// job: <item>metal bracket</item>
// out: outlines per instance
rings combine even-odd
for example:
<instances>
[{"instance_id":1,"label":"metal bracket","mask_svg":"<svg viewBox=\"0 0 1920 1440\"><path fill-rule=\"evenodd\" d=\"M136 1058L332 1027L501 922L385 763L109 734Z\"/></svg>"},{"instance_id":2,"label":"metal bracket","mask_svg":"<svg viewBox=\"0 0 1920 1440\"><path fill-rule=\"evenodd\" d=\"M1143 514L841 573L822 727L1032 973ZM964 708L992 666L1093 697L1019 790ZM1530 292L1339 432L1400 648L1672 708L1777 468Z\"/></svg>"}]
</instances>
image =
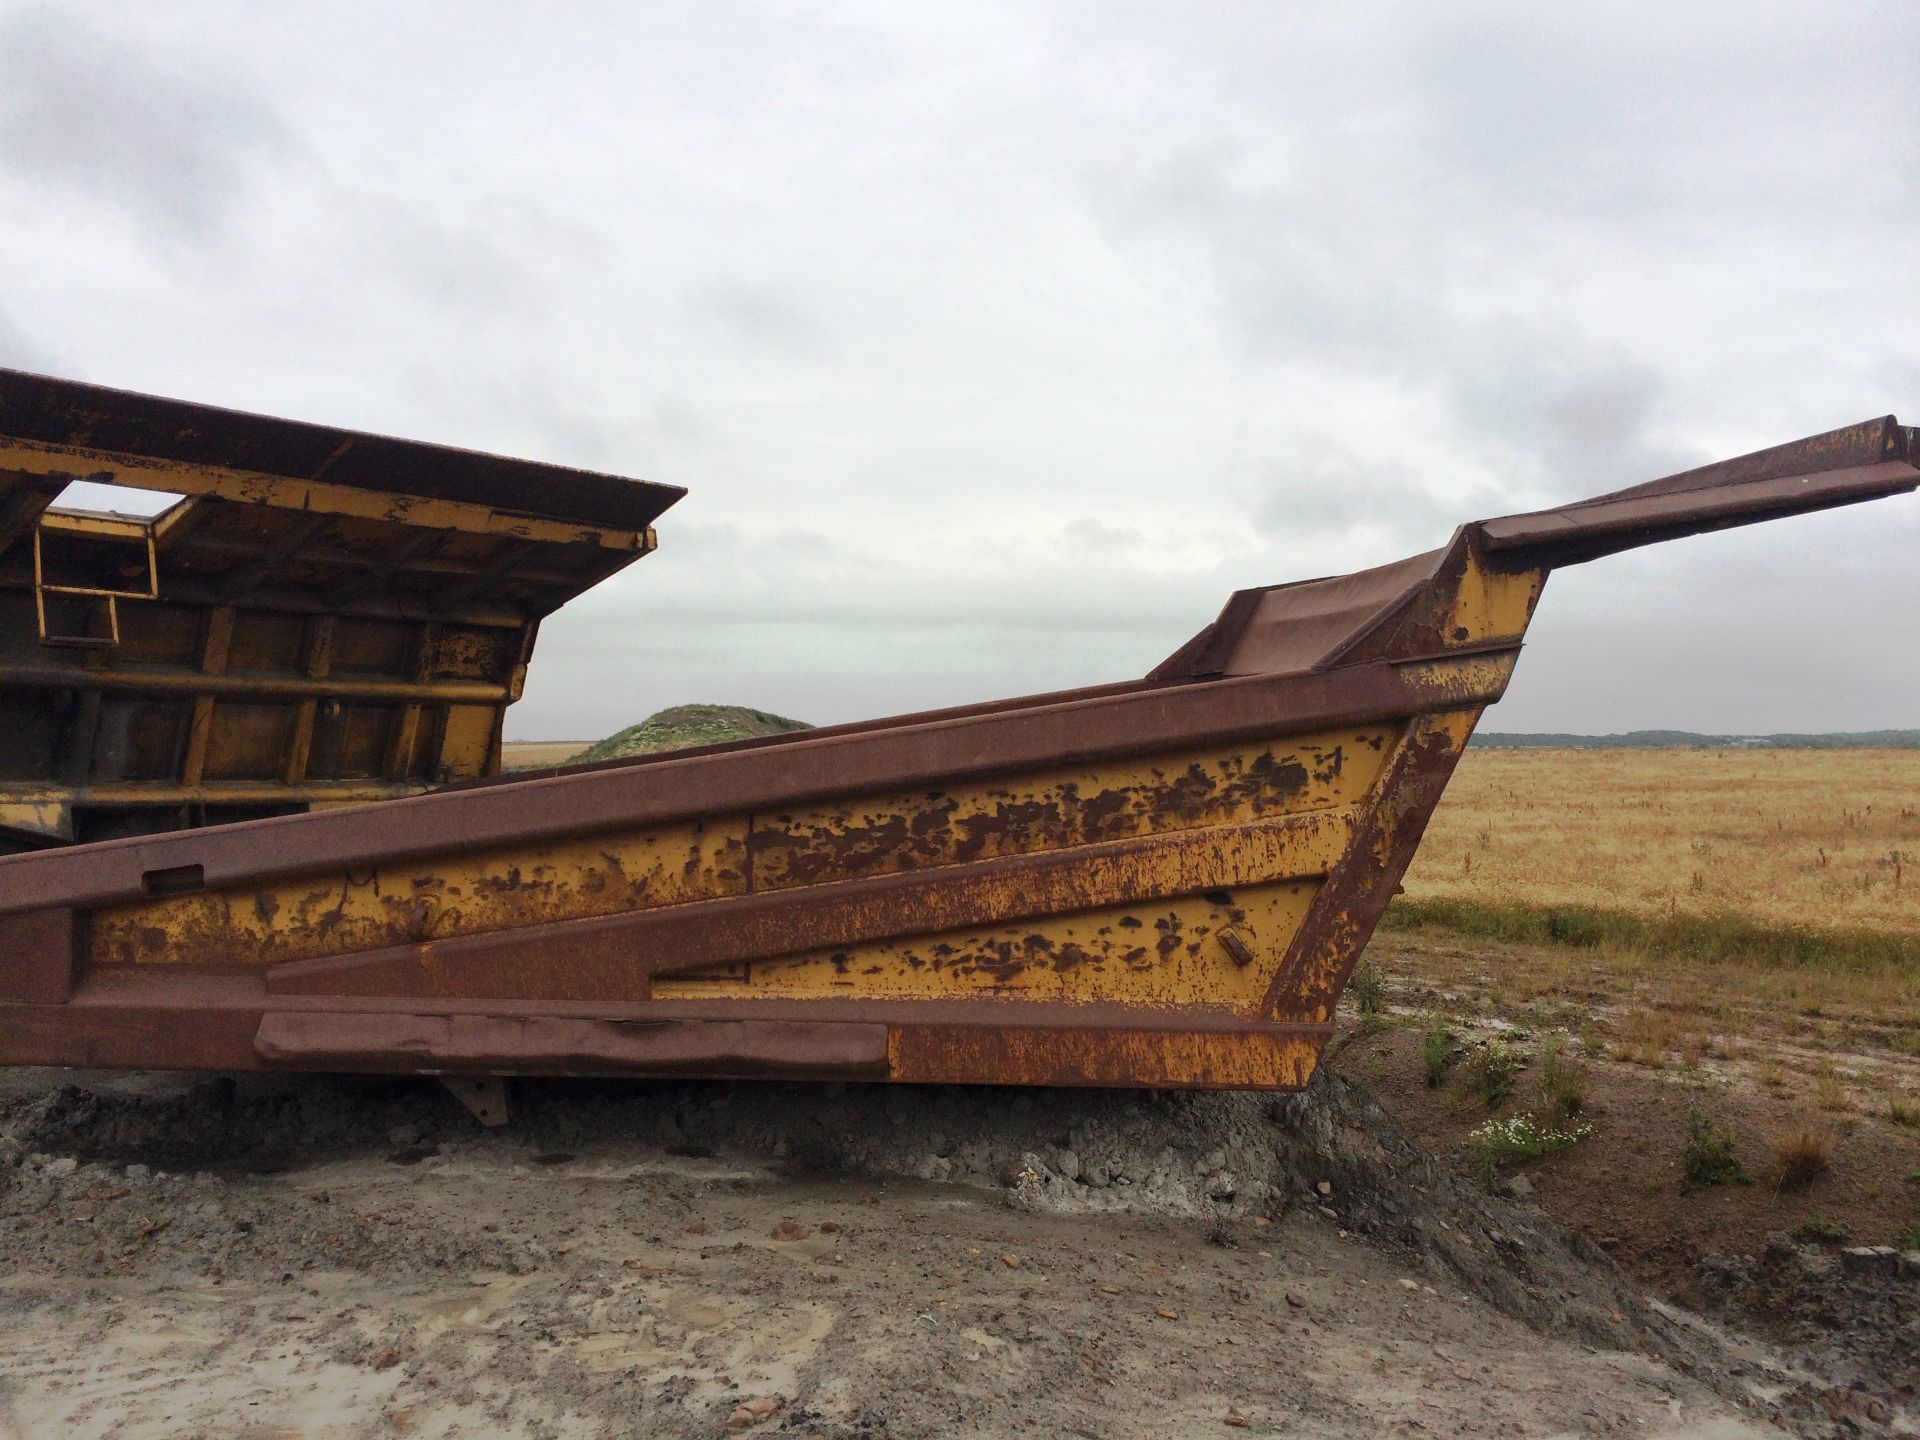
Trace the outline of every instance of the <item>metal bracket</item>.
<instances>
[{"instance_id":1,"label":"metal bracket","mask_svg":"<svg viewBox=\"0 0 1920 1440\"><path fill-rule=\"evenodd\" d=\"M495 1128L505 1125L510 1117L505 1078L498 1075L443 1075L437 1077L443 1085L484 1127Z\"/></svg>"},{"instance_id":2,"label":"metal bracket","mask_svg":"<svg viewBox=\"0 0 1920 1440\"><path fill-rule=\"evenodd\" d=\"M148 579L147 590L119 590L48 583L45 578L42 541L45 519L35 523L33 534L33 571L38 637L41 644L52 647L113 649L119 644L117 599L157 600L159 595L156 549L152 526L143 526ZM49 594L106 600L110 634L106 637L88 635L58 635L49 632L46 599Z\"/></svg>"}]
</instances>

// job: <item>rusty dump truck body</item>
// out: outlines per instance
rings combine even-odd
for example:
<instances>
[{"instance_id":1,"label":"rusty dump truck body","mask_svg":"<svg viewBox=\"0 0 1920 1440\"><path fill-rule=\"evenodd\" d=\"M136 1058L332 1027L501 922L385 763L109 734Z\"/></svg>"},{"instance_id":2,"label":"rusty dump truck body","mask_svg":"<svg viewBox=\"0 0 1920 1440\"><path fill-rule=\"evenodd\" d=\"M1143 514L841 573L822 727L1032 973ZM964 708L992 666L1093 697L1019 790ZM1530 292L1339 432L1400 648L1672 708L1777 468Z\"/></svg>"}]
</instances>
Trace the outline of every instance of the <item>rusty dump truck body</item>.
<instances>
[{"instance_id":1,"label":"rusty dump truck body","mask_svg":"<svg viewBox=\"0 0 1920 1440\"><path fill-rule=\"evenodd\" d=\"M1653 541L1915 489L1914 434L1887 418L1567 507L1464 525L1444 548L1359 574L1235 594L1215 622L1143 680L526 776L472 781L371 805L54 849L0 860L0 1061L13 1063L525 1074L780 1076L902 1081L1289 1088L1306 1083L1328 1037L1339 992L1395 889L1483 707L1500 699L1549 570Z\"/></svg>"},{"instance_id":2,"label":"rusty dump truck body","mask_svg":"<svg viewBox=\"0 0 1920 1440\"><path fill-rule=\"evenodd\" d=\"M0 370L0 853L388 798L498 771L503 709L519 695L540 617L654 548L652 521L684 491L657 485L247 415ZM133 496L163 494L161 513L143 517L70 509L58 499L73 480L106 482Z\"/></svg>"}]
</instances>

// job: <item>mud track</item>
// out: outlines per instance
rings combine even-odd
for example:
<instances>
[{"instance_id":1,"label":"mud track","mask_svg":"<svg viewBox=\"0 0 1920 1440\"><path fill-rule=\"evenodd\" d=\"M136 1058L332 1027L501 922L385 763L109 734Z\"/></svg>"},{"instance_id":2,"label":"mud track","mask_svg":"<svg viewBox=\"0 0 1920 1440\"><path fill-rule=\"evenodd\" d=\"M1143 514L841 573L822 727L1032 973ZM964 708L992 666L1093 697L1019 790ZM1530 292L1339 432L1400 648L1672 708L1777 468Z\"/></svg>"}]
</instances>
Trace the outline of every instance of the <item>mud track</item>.
<instances>
[{"instance_id":1,"label":"mud track","mask_svg":"<svg viewBox=\"0 0 1920 1440\"><path fill-rule=\"evenodd\" d=\"M1534 1211L1483 1195L1428 1156L1357 1086L1328 1074L1302 1097L727 1085L520 1084L511 1125L484 1132L431 1082L331 1078L233 1079L0 1071L0 1436L713 1436L1177 1435L1612 1434L1726 1437L1770 1433L1769 1411L1812 1434L1833 1418L1781 1407L1800 1377L1646 1301L1594 1247Z\"/></svg>"}]
</instances>

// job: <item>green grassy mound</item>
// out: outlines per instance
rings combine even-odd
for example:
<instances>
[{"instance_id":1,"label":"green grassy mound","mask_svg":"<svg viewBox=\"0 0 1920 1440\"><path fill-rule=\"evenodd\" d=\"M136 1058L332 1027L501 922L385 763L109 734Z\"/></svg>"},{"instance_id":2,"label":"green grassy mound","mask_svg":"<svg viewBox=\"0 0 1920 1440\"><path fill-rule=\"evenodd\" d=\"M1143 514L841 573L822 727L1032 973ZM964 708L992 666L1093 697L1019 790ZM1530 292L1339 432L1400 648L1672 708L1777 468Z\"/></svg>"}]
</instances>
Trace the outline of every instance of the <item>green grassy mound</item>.
<instances>
[{"instance_id":1,"label":"green grassy mound","mask_svg":"<svg viewBox=\"0 0 1920 1440\"><path fill-rule=\"evenodd\" d=\"M592 745L575 757L572 764L663 752L800 731L813 728L804 722L740 706L693 704L667 708Z\"/></svg>"}]
</instances>

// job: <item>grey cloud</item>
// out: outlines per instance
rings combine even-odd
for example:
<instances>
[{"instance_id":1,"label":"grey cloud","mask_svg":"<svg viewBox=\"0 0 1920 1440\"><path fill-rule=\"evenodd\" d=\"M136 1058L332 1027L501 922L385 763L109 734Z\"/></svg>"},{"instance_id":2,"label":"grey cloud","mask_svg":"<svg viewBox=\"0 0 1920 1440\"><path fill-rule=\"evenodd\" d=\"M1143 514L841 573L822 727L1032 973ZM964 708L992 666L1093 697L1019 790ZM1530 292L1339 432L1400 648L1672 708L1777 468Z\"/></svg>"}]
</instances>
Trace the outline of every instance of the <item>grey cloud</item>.
<instances>
[{"instance_id":1,"label":"grey cloud","mask_svg":"<svg viewBox=\"0 0 1920 1440\"><path fill-rule=\"evenodd\" d=\"M459 365L422 362L410 366L404 377L405 388L421 407L441 417L444 433L421 437L552 463L650 479L667 479L656 472L664 448L661 437L672 427L657 420L652 404L637 397L623 404L608 402L591 390L568 392L563 377L543 364L527 362L512 370L498 369L475 375Z\"/></svg>"},{"instance_id":2,"label":"grey cloud","mask_svg":"<svg viewBox=\"0 0 1920 1440\"><path fill-rule=\"evenodd\" d=\"M1082 517L1069 522L1063 529L1062 538L1068 545L1098 554L1108 554L1118 551L1136 549L1147 546L1150 542L1139 530L1129 526L1116 525L1091 517Z\"/></svg>"},{"instance_id":3,"label":"grey cloud","mask_svg":"<svg viewBox=\"0 0 1920 1440\"><path fill-rule=\"evenodd\" d=\"M1382 232L1379 217L1344 208L1338 186L1312 173L1259 183L1235 178L1230 152L1176 153L1147 170L1107 213L1122 243L1180 244L1210 279L1218 323L1252 361L1306 371L1340 368L1366 380L1388 379L1441 400L1454 432L1442 438L1460 455L1473 455L1507 493L1496 505L1572 498L1656 477L1686 462L1689 453L1660 439L1667 408L1667 380L1658 369L1617 343L1595 339L1566 319L1452 306L1442 239L1423 256L1405 253L1404 220ZM1337 488L1389 503L1393 496L1360 475L1373 464L1378 435L1366 434L1325 458ZM1380 434L1392 432L1394 417L1381 416Z\"/></svg>"},{"instance_id":4,"label":"grey cloud","mask_svg":"<svg viewBox=\"0 0 1920 1440\"><path fill-rule=\"evenodd\" d=\"M33 371L50 372L57 368L52 353L33 340L15 323L4 308L0 306L0 366Z\"/></svg>"},{"instance_id":5,"label":"grey cloud","mask_svg":"<svg viewBox=\"0 0 1920 1440\"><path fill-rule=\"evenodd\" d=\"M1141 675L1218 610L1220 584L1154 579L1109 550L1089 549L1070 589L1045 572L954 558L943 566L912 554L878 554L822 531L793 525L757 532L732 523L705 523L668 512L661 550L544 622L535 681L514 713L516 734L599 735L666 705L695 698L753 704L825 723ZM1126 534L1121 528L1084 521L1065 529L1088 540Z\"/></svg>"},{"instance_id":6,"label":"grey cloud","mask_svg":"<svg viewBox=\"0 0 1920 1440\"><path fill-rule=\"evenodd\" d=\"M1253 524L1259 532L1280 539L1328 540L1366 529L1382 532L1413 551L1439 544L1461 520L1480 517L1461 514L1457 503L1441 501L1424 488L1402 464L1366 462L1351 456L1303 458L1290 462L1268 462L1262 492L1253 512Z\"/></svg>"},{"instance_id":7,"label":"grey cloud","mask_svg":"<svg viewBox=\"0 0 1920 1440\"><path fill-rule=\"evenodd\" d=\"M0 22L0 166L17 177L79 191L124 208L133 218L178 239L203 240L219 232L230 219L255 163L294 148L288 128L271 107L231 77L217 82L159 55L144 53L67 12L29 7Z\"/></svg>"},{"instance_id":8,"label":"grey cloud","mask_svg":"<svg viewBox=\"0 0 1920 1440\"><path fill-rule=\"evenodd\" d=\"M512 255L496 237L500 227L477 215L465 224L446 223L416 206L384 196L362 195L353 201L368 249L399 278L409 294L436 310L469 318L485 317L495 322L523 315L536 301L533 270Z\"/></svg>"},{"instance_id":9,"label":"grey cloud","mask_svg":"<svg viewBox=\"0 0 1920 1440\"><path fill-rule=\"evenodd\" d=\"M731 282L711 287L698 301L697 311L743 342L788 355L804 355L818 352L825 342L825 332L815 318L773 285Z\"/></svg>"},{"instance_id":10,"label":"grey cloud","mask_svg":"<svg viewBox=\"0 0 1920 1440\"><path fill-rule=\"evenodd\" d=\"M1562 326L1504 320L1466 329L1457 362L1438 383L1465 434L1486 437L1502 447L1506 471L1546 502L1578 499L1660 477L1712 458L1659 439L1669 406L1667 382L1654 367L1617 348L1599 344Z\"/></svg>"},{"instance_id":11,"label":"grey cloud","mask_svg":"<svg viewBox=\"0 0 1920 1440\"><path fill-rule=\"evenodd\" d=\"M1229 589L1351 569L1439 543L1458 520L1565 500L1913 403L1920 352L1897 307L1912 268L1920 119L1886 59L1915 50L1920 11L1905 1L1837 0L1837 12L1762 0L1638 11L1480 1L1306 7L1214 0L813 11L766 3L647 10L590 0L564 26L524 8L474 7L459 25L366 0L325 7L143 6L110 26L93 0L26 16L0 4L0 268L13 317L78 373L138 387L686 484L692 493L661 521L662 551L549 619L518 732L593 733L679 699L738 699L823 721L1139 674L1213 616ZM1672 724L1738 694L1744 710L1708 728L1787 728L1768 702L1885 710L1920 705L1920 676L1904 643L1920 504L1909 500L1610 560L1555 579L1500 727ZM1806 659L1836 653L1765 606L1754 576L1822 577L1840 567L1877 573L1880 590L1806 608L1868 636L1850 688ZM1660 631L1637 664L1599 639ZM1690 657L1693 632L1726 642L1713 666ZM1819 687L1779 684L1787 648Z\"/></svg>"},{"instance_id":12,"label":"grey cloud","mask_svg":"<svg viewBox=\"0 0 1920 1440\"><path fill-rule=\"evenodd\" d=\"M1860 185L1858 167L1903 135L1909 155L1920 132L1912 107L1881 82L1887 53L1911 46L1912 8L1880 0L1827 10L1784 3L1719 0L1639 12L1628 25L1598 7L1516 7L1490 0L1410 10L1403 81L1420 115L1429 162L1503 206L1669 229L1713 217L1731 220L1754 215L1756 201L1847 211L1881 206L1880 186ZM1834 45L1836 32L1874 38L1876 43ZM1792 85L1769 84L1764 77L1794 73Z\"/></svg>"},{"instance_id":13,"label":"grey cloud","mask_svg":"<svg viewBox=\"0 0 1920 1440\"><path fill-rule=\"evenodd\" d=\"M1146 650L1184 625L1187 614L1208 618L1220 582L1213 577L1156 578L1141 571L1135 562L1152 548L1142 542L1118 551L1106 542L1055 547L1059 568L1049 573L1024 562L1022 555L912 555L885 552L797 524L758 530L696 519L697 492L663 520L662 550L615 580L607 603L633 602L680 625L744 625L765 629L828 625L859 633L981 626L1002 633L1102 633L1144 636ZM1088 536L1084 520L1066 528L1068 535ZM1098 533L1114 537L1130 533L1098 525ZM594 606L599 596L575 604Z\"/></svg>"}]
</instances>

